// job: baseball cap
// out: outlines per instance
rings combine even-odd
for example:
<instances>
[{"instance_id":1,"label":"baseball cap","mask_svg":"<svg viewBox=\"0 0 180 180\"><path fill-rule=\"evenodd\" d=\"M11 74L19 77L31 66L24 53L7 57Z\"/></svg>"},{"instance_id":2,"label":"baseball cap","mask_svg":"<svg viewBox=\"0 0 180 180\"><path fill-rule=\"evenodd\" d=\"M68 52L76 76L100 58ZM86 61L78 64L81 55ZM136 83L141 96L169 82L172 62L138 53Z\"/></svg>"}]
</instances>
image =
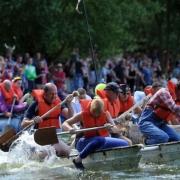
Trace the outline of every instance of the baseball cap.
<instances>
[{"instance_id":1,"label":"baseball cap","mask_svg":"<svg viewBox=\"0 0 180 180\"><path fill-rule=\"evenodd\" d=\"M108 83L104 89L105 90L114 91L112 92L119 93L119 89L120 91L119 86L118 84L114 82L109 82L111 83Z\"/></svg>"},{"instance_id":2,"label":"baseball cap","mask_svg":"<svg viewBox=\"0 0 180 180\"><path fill-rule=\"evenodd\" d=\"M129 92L130 90L129 86L125 84L121 84L119 85L120 89L120 93L121 93L125 94Z\"/></svg>"}]
</instances>

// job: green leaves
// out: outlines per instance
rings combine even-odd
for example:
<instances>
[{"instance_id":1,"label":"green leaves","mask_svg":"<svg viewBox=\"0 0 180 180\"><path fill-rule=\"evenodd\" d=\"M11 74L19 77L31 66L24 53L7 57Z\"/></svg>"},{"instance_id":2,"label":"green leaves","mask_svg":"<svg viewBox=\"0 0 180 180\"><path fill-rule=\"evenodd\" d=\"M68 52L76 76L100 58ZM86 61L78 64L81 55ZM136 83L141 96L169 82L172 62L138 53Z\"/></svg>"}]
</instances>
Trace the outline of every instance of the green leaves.
<instances>
[{"instance_id":1,"label":"green leaves","mask_svg":"<svg viewBox=\"0 0 180 180\"><path fill-rule=\"evenodd\" d=\"M175 41L180 37L179 27L180 25L180 20L179 9L180 5L177 1L151 0L115 0L111 1L107 0L84 0L86 7L90 29L91 36L94 44L97 44L102 57L116 54L123 50L133 50L139 48L151 47L154 46L164 48L168 47L173 48L179 46L179 42ZM82 54L88 54L89 42L88 33L82 2L79 6L79 10L83 12L83 14L78 14L75 9L76 5L76 1L72 0L8 0L0 0L0 18L1 24L0 33L1 37L0 42L1 44L0 49L4 50L2 45L5 41L10 44L14 43L12 37L16 35L16 41L17 51L24 52L29 51L33 52L40 51L47 52L50 56L54 58L58 56L65 56L69 54L74 46L79 46Z\"/></svg>"}]
</instances>

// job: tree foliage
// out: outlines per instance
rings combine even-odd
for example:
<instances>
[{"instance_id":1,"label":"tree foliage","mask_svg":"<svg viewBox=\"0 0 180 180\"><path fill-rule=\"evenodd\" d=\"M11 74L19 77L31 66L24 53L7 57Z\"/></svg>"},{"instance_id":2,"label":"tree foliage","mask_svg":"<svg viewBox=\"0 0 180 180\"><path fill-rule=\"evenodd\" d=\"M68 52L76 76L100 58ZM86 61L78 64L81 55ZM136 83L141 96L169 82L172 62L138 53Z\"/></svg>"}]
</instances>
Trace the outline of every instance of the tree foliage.
<instances>
[{"instance_id":1,"label":"tree foliage","mask_svg":"<svg viewBox=\"0 0 180 180\"><path fill-rule=\"evenodd\" d=\"M180 16L179 12L180 2L176 0L115 0L111 1L107 0L84 0L87 12L89 24L89 28L93 41L93 43L97 45L103 57L113 55L125 50L134 50L140 48L146 48L157 47L161 49L171 49L175 52L179 51L180 34L179 29L180 23ZM24 52L28 51L33 52L39 51L48 53L52 57L66 56L71 51L74 46L80 47L82 53L87 54L89 47L89 41L88 32L82 1L79 7L83 14L78 14L75 9L76 4L76 0L0 0L0 20L1 24L0 33L0 48L3 52L3 45L6 41L9 44L15 43L19 52Z\"/></svg>"}]
</instances>

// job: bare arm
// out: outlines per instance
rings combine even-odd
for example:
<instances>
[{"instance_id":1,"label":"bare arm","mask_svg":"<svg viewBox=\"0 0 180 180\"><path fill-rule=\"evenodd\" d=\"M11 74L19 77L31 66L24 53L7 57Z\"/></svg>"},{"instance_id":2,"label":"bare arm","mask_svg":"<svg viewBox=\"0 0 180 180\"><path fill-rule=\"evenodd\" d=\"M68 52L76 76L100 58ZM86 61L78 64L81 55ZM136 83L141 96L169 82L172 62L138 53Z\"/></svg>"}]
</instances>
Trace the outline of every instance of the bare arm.
<instances>
[{"instance_id":1,"label":"bare arm","mask_svg":"<svg viewBox=\"0 0 180 180\"><path fill-rule=\"evenodd\" d=\"M62 128L66 131L68 131L72 129L73 129L73 124L75 124L81 121L82 120L82 116L81 113L79 113L74 116L68 119L62 124Z\"/></svg>"}]
</instances>

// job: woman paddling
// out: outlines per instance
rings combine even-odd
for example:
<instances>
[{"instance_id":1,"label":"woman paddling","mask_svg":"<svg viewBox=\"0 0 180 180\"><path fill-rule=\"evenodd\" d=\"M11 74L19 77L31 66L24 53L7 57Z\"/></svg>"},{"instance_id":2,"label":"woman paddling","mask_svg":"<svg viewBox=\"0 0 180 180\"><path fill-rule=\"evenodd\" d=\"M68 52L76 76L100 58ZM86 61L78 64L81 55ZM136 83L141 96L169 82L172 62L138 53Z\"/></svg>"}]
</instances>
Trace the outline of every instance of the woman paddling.
<instances>
[{"instance_id":1,"label":"woman paddling","mask_svg":"<svg viewBox=\"0 0 180 180\"><path fill-rule=\"evenodd\" d=\"M82 106L82 111L76 115L69 119L64 122L62 126L66 131L71 131L72 133L76 130L74 129L73 129L72 125L79 122L82 124L82 128L91 128L97 126L101 126L105 125L107 129L93 130L95 131L85 132L83 137L78 140L76 147L79 152L79 156L75 159L73 161L74 165L79 169L83 170L84 168L83 164L82 163L82 159L86 158L88 155L96 150L122 146L128 146L128 142L122 139L119 139L110 137L110 136L109 132L113 132L117 133L119 131L115 125L110 117L109 112L104 112L104 104L102 100L100 99L92 99L94 100L85 101L81 104ZM83 103L86 102L88 103Z\"/></svg>"}]
</instances>

